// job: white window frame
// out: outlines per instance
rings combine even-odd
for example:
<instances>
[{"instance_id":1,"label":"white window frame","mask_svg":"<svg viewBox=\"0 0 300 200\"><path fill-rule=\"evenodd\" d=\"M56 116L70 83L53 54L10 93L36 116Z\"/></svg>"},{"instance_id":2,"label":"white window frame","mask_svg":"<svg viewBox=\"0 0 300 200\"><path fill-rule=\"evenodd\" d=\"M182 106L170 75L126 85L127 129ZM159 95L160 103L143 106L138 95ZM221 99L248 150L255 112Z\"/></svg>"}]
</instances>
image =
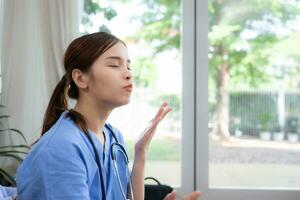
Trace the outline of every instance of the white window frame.
<instances>
[{"instance_id":1,"label":"white window frame","mask_svg":"<svg viewBox=\"0 0 300 200\"><path fill-rule=\"evenodd\" d=\"M195 0L181 0L182 20L181 50L182 60L182 106L181 104L182 112L182 145L181 168L181 188L177 189L180 194L185 194L192 191L196 189L196 181L195 176L196 172L195 161L195 133L196 129L195 124L196 114L195 110L196 106L195 102L195 83L196 77L195 68L196 64L195 55L196 51L195 36Z\"/></svg>"},{"instance_id":2,"label":"white window frame","mask_svg":"<svg viewBox=\"0 0 300 200\"><path fill-rule=\"evenodd\" d=\"M201 190L204 194L201 200L284 200L300 200L300 189L270 189L224 188L210 188L208 176L209 172L208 127L208 25L208 0L182 0L182 45L181 43L182 51L183 76L182 79L182 158L181 163L182 187L177 189L181 195L194 190Z\"/></svg>"}]
</instances>

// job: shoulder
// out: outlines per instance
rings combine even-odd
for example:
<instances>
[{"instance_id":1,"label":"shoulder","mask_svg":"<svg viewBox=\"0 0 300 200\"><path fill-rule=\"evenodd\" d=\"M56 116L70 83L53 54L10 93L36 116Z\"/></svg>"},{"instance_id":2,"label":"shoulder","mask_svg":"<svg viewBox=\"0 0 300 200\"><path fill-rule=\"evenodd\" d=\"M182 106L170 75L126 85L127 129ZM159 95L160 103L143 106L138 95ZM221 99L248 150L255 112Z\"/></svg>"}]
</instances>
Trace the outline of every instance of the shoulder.
<instances>
[{"instance_id":1,"label":"shoulder","mask_svg":"<svg viewBox=\"0 0 300 200\"><path fill-rule=\"evenodd\" d=\"M45 143L42 146L50 148L54 148L58 146L61 147L63 146L64 148L65 149L69 147L73 147L77 145L82 145L82 138L84 134L73 121L69 118L63 113L61 117L59 119L44 135L41 139L41 143Z\"/></svg>"},{"instance_id":2,"label":"shoulder","mask_svg":"<svg viewBox=\"0 0 300 200\"><path fill-rule=\"evenodd\" d=\"M19 167L17 175L20 183L24 183L25 179L33 180L41 184L57 176L63 172L67 174L66 168L69 172L77 172L80 174L86 174L85 168L86 169L85 162L88 149L87 145L83 141L80 137L80 129L73 127L71 123L66 119L59 119L40 139L33 147ZM27 180L25 181L27 184Z\"/></svg>"},{"instance_id":3,"label":"shoulder","mask_svg":"<svg viewBox=\"0 0 300 200\"><path fill-rule=\"evenodd\" d=\"M69 119L61 116L57 122L44 134L36 144L34 144L31 150L27 156L25 161L31 161L36 163L56 163L59 159L59 161L79 158L83 156L83 151L88 148L84 140L84 136L80 129Z\"/></svg>"}]
</instances>

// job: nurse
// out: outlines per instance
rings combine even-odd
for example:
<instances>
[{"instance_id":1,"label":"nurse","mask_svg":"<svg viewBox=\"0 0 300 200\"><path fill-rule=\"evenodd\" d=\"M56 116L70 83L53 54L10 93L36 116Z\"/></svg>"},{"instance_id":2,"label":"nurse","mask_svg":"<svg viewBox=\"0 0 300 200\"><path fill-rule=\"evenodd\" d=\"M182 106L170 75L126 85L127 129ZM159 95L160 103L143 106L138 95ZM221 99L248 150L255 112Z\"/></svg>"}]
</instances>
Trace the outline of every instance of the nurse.
<instances>
[{"instance_id":1,"label":"nurse","mask_svg":"<svg viewBox=\"0 0 300 200\"><path fill-rule=\"evenodd\" d=\"M130 66L130 61L125 43L111 34L103 32L98 32L80 37L71 42L64 55L64 61L65 73L54 90L48 105L44 118L41 137L33 146L29 153L18 169L17 174L17 188L18 200L120 200L127 199L144 200L144 171L147 149L158 124L171 110L167 103L163 103L135 145L135 155L131 174L126 164L126 156L122 149L125 144L121 132L116 128L105 122L114 108L128 104L133 87ZM68 108L68 98L76 99L76 106L72 109ZM166 199L175 199L177 195L173 192ZM112 153L116 159L116 166L112 159Z\"/></svg>"},{"instance_id":2,"label":"nurse","mask_svg":"<svg viewBox=\"0 0 300 200\"><path fill-rule=\"evenodd\" d=\"M64 61L65 73L55 88L48 105L44 118L41 137L33 146L30 152L17 170L17 191L19 200L105 200L118 200L128 198L138 200L144 200L144 171L147 148L159 123L171 110L167 103L163 103L135 145L135 153L132 172L130 173L126 164L126 158L121 151L116 151L116 171L112 158L112 144L117 143L124 146L124 138L118 129L105 122L113 109L129 103L130 98L133 87L130 66L130 61L125 43L111 34L103 32L98 32L80 37L71 42L64 55ZM68 98L76 99L76 106L72 109L68 108ZM175 194L170 194L168 199L175 199Z\"/></svg>"}]
</instances>

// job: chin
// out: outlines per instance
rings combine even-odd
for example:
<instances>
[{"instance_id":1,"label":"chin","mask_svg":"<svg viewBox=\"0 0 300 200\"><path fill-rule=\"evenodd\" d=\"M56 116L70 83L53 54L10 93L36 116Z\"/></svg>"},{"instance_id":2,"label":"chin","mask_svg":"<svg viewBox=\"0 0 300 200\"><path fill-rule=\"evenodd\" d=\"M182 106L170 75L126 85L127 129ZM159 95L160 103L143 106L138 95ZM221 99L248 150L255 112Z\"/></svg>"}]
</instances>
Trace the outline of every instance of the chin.
<instances>
[{"instance_id":1,"label":"chin","mask_svg":"<svg viewBox=\"0 0 300 200\"><path fill-rule=\"evenodd\" d=\"M120 107L126 105L130 103L130 97L129 99L125 99L116 103L115 102L115 107Z\"/></svg>"}]
</instances>

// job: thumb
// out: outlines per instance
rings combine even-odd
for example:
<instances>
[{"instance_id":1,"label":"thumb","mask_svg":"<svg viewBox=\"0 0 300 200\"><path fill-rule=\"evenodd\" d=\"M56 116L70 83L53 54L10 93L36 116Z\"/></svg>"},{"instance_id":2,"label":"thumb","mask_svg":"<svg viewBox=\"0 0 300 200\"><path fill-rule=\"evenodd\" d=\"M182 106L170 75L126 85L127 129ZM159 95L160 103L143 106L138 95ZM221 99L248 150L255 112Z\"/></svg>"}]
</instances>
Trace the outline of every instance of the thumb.
<instances>
[{"instance_id":1,"label":"thumb","mask_svg":"<svg viewBox=\"0 0 300 200\"><path fill-rule=\"evenodd\" d=\"M165 200L175 200L176 198L176 191L175 190L173 191L167 195L164 199Z\"/></svg>"},{"instance_id":2,"label":"thumb","mask_svg":"<svg viewBox=\"0 0 300 200\"><path fill-rule=\"evenodd\" d=\"M195 192L192 192L182 198L182 200L195 200L201 196L202 194L202 193L198 191L193 191Z\"/></svg>"},{"instance_id":3,"label":"thumb","mask_svg":"<svg viewBox=\"0 0 300 200\"><path fill-rule=\"evenodd\" d=\"M202 194L200 191L199 191L195 191L192 193L192 197L194 198L198 198L203 195Z\"/></svg>"}]
</instances>

